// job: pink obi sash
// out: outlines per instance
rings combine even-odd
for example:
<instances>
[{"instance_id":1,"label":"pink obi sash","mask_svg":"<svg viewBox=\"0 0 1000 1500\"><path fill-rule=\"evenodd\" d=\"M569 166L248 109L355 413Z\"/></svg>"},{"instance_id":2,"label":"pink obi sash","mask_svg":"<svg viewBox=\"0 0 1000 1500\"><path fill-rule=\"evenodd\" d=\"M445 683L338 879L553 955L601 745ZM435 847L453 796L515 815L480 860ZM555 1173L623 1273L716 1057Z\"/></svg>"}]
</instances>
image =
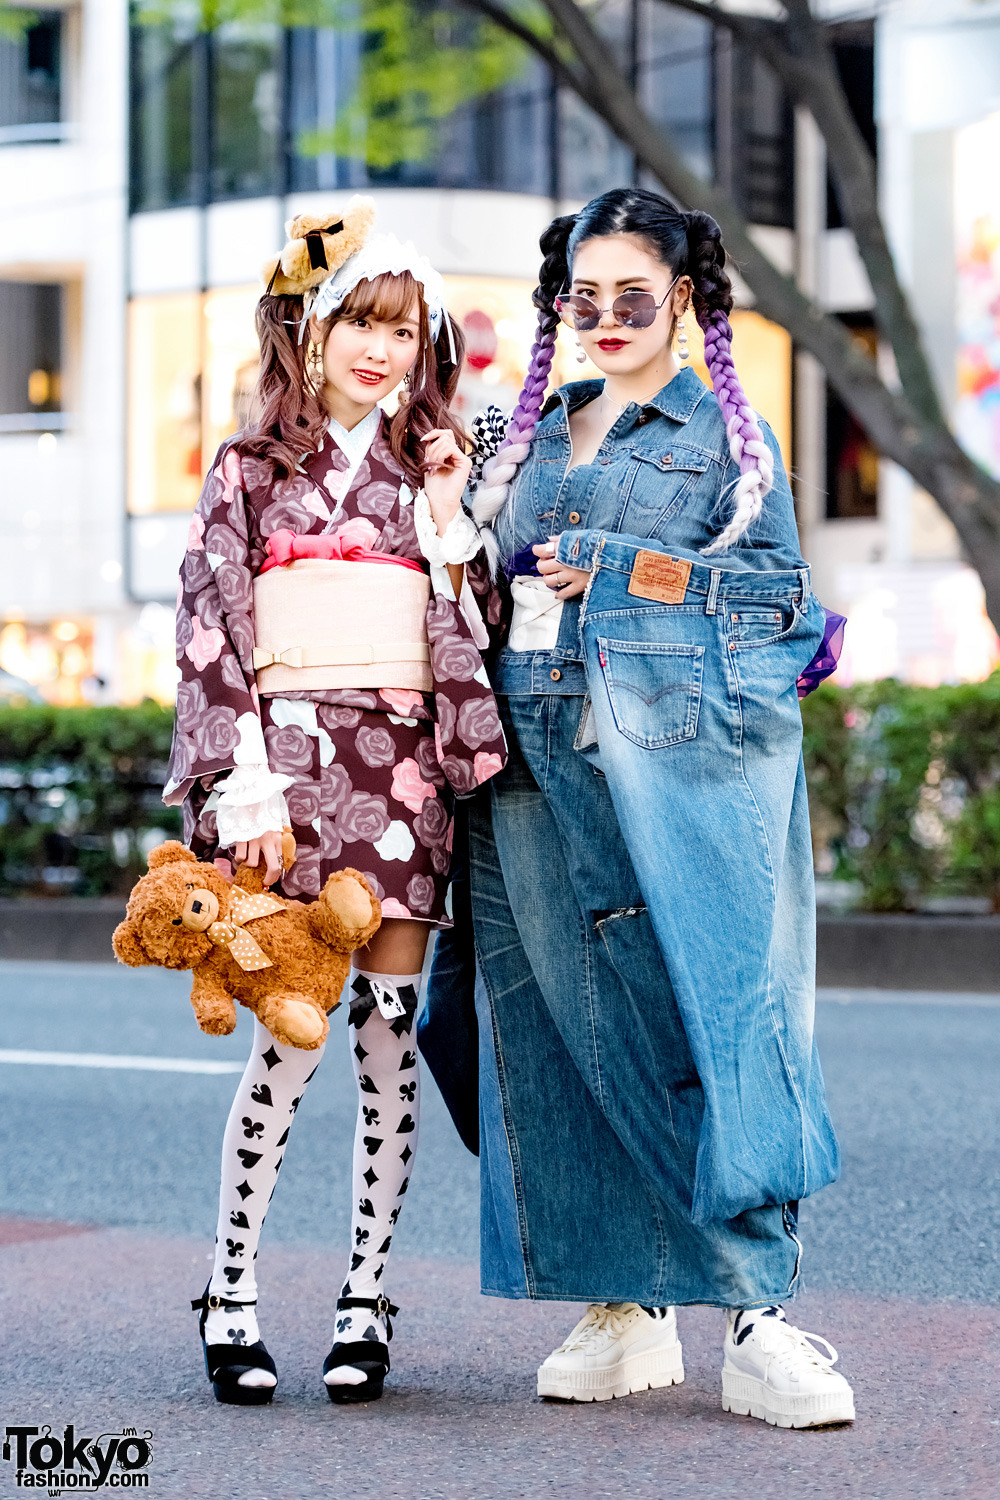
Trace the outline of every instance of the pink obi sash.
<instances>
[{"instance_id":1,"label":"pink obi sash","mask_svg":"<svg viewBox=\"0 0 1000 1500\"><path fill-rule=\"evenodd\" d=\"M267 540L266 548L267 556L259 571L260 575L278 566L285 566L297 560L309 559L380 563L400 566L420 572L425 572L415 560L375 551L370 543L378 534L374 525L360 517L347 522L335 534L301 535L286 529L275 531Z\"/></svg>"}]
</instances>

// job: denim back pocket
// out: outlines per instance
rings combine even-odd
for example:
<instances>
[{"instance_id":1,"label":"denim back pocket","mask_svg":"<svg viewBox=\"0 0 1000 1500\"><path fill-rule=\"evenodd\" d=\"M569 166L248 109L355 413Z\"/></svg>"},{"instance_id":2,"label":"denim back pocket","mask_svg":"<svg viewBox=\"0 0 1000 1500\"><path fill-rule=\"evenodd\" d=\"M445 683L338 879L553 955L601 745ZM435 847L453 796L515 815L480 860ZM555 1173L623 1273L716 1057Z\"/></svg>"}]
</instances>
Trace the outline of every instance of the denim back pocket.
<instances>
[{"instance_id":1,"label":"denim back pocket","mask_svg":"<svg viewBox=\"0 0 1000 1500\"><path fill-rule=\"evenodd\" d=\"M616 641L598 637L599 657L616 725L621 733L632 742L646 749L661 749L696 737L702 687L704 646Z\"/></svg>"}]
</instances>

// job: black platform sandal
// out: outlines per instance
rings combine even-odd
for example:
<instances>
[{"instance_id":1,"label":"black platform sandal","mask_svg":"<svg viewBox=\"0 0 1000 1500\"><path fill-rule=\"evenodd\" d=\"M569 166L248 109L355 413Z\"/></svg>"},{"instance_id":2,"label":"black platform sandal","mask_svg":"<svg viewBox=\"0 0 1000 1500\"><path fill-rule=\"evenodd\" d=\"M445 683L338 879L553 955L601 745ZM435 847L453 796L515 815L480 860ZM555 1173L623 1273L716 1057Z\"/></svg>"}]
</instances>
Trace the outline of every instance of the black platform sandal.
<instances>
[{"instance_id":1,"label":"black platform sandal","mask_svg":"<svg viewBox=\"0 0 1000 1500\"><path fill-rule=\"evenodd\" d=\"M335 1343L323 1365L324 1376L333 1369L344 1366L350 1366L365 1373L367 1379L362 1383L325 1385L331 1401L336 1404L360 1403L382 1398L385 1376L391 1367L387 1344L394 1337L390 1317L398 1315L399 1309L383 1296L377 1298L345 1297L337 1300L336 1311L364 1308L386 1317L387 1343L364 1338L348 1343Z\"/></svg>"},{"instance_id":2,"label":"black platform sandal","mask_svg":"<svg viewBox=\"0 0 1000 1500\"><path fill-rule=\"evenodd\" d=\"M216 1400L221 1403L250 1406L270 1404L276 1387L244 1386L239 1385L239 1377L252 1369L264 1369L276 1377L276 1367L263 1342L259 1340L252 1345L219 1344L207 1345L204 1337L208 1311L218 1309L235 1312L256 1306L256 1301L249 1303L233 1302L210 1292L208 1285L201 1299L192 1300L192 1309L201 1311L198 1330L202 1340L207 1375L212 1384Z\"/></svg>"}]
</instances>

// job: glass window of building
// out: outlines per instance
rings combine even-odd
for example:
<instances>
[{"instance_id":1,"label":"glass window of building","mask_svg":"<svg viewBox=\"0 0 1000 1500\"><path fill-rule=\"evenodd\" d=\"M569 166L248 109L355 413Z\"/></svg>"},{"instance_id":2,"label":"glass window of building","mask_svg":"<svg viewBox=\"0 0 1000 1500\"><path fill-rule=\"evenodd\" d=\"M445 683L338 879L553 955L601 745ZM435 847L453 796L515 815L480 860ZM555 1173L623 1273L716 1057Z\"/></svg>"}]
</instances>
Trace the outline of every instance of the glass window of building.
<instances>
[{"instance_id":1,"label":"glass window of building","mask_svg":"<svg viewBox=\"0 0 1000 1500\"><path fill-rule=\"evenodd\" d=\"M876 518L878 511L879 458L877 450L860 424L828 385L826 421L827 519ZM867 314L844 317L855 340L875 359L878 342L873 320Z\"/></svg>"},{"instance_id":2,"label":"glass window of building","mask_svg":"<svg viewBox=\"0 0 1000 1500\"><path fill-rule=\"evenodd\" d=\"M64 289L58 284L0 281L0 431L45 427L45 415L62 411L63 317Z\"/></svg>"},{"instance_id":3,"label":"glass window of building","mask_svg":"<svg viewBox=\"0 0 1000 1500\"><path fill-rule=\"evenodd\" d=\"M175 11L170 21L146 22L139 11L131 33L131 193L133 211L154 210L196 202L195 162L192 145L196 124L195 113L196 79L201 77L200 54L203 43L188 20Z\"/></svg>"},{"instance_id":4,"label":"glass window of building","mask_svg":"<svg viewBox=\"0 0 1000 1500\"><path fill-rule=\"evenodd\" d=\"M283 90L283 50L280 30L273 26L232 25L223 26L211 37L212 99L214 105L208 138L211 143L210 196L212 200L265 196L280 191L279 168Z\"/></svg>"},{"instance_id":5,"label":"glass window of building","mask_svg":"<svg viewBox=\"0 0 1000 1500\"><path fill-rule=\"evenodd\" d=\"M63 17L59 11L35 11L30 14L31 23L18 35L0 36L0 144L26 144L62 139L62 130L58 127L62 117L62 39Z\"/></svg>"}]
</instances>

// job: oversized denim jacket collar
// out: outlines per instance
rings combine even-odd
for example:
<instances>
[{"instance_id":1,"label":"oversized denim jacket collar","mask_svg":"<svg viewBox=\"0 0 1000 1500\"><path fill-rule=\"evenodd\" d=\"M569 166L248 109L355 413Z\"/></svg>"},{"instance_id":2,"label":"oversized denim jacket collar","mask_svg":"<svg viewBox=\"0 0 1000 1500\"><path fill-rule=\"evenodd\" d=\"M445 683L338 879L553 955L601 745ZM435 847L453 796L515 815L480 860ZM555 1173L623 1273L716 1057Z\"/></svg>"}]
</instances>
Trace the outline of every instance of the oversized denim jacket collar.
<instances>
[{"instance_id":1,"label":"oversized denim jacket collar","mask_svg":"<svg viewBox=\"0 0 1000 1500\"><path fill-rule=\"evenodd\" d=\"M680 424L688 424L702 400L711 394L692 368L686 366L653 397L641 406L631 401L611 429L615 436L622 436L634 426L643 413L656 413ZM553 433L568 425L569 415L599 396L605 387L603 380L593 379L568 383L554 391L547 400L542 410L538 433ZM553 413L559 413L552 422L548 420Z\"/></svg>"}]
</instances>

